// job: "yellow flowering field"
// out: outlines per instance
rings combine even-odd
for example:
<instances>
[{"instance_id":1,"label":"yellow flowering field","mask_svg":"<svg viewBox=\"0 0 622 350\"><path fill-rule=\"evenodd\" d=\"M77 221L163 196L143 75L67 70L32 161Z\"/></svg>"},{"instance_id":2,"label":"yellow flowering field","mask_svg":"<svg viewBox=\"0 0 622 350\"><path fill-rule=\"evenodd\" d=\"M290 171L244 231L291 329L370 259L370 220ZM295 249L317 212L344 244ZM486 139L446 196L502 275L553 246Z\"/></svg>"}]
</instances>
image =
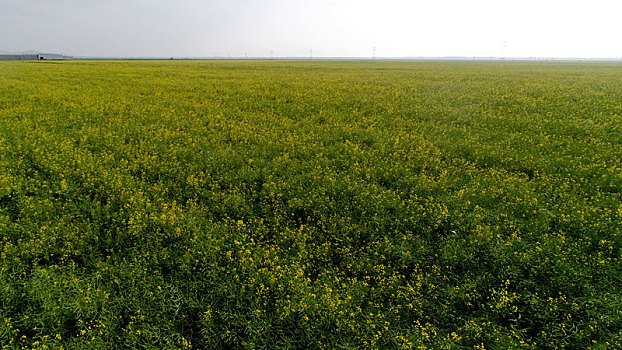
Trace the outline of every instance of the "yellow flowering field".
<instances>
[{"instance_id":1,"label":"yellow flowering field","mask_svg":"<svg viewBox=\"0 0 622 350\"><path fill-rule=\"evenodd\" d=\"M312 349L612 349L622 347L622 65L611 63L421 62L376 61L71 61L63 62L0 62L0 344L7 349L215 348Z\"/></svg>"}]
</instances>

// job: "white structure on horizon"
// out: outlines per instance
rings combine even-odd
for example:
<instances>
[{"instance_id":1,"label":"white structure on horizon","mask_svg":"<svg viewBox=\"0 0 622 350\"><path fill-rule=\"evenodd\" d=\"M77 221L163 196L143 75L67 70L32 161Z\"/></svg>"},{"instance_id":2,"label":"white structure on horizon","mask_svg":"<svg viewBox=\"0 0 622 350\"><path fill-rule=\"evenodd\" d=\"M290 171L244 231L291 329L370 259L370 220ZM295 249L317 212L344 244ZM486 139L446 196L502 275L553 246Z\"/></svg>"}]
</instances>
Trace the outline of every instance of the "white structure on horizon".
<instances>
[{"instance_id":1,"label":"white structure on horizon","mask_svg":"<svg viewBox=\"0 0 622 350\"><path fill-rule=\"evenodd\" d=\"M0 54L0 61L28 61L49 60L68 60L73 58L71 57L57 54L41 53L39 54Z\"/></svg>"}]
</instances>

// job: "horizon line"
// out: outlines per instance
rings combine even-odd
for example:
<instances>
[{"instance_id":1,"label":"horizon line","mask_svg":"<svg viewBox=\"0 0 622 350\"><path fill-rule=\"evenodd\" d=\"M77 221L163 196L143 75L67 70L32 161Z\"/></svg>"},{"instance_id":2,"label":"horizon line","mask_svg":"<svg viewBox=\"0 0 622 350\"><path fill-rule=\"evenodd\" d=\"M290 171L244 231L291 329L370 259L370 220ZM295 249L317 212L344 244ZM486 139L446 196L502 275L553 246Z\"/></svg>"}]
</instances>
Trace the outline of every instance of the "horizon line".
<instances>
[{"instance_id":1,"label":"horizon line","mask_svg":"<svg viewBox=\"0 0 622 350\"><path fill-rule=\"evenodd\" d=\"M452 60L475 61L578 61L622 61L622 57L594 57L532 56L501 57L499 56L392 56L380 57L358 56L320 56L316 57L294 56L67 56L77 60L95 60L99 59L120 60L306 60L310 61L315 60L363 60L367 61L382 60Z\"/></svg>"}]
</instances>

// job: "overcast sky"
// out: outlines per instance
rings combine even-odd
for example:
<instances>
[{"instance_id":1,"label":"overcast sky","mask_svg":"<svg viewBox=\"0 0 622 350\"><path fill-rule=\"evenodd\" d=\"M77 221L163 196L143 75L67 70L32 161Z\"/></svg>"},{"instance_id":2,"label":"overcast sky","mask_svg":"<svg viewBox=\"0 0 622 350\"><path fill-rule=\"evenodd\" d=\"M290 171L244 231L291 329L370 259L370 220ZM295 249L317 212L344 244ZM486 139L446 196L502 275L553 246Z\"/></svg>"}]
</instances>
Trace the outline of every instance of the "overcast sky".
<instances>
[{"instance_id":1,"label":"overcast sky","mask_svg":"<svg viewBox=\"0 0 622 350\"><path fill-rule=\"evenodd\" d=\"M314 57L329 56L370 57L374 46L378 57L444 56L571 57L622 57L622 0L559 1L555 0L434 0L425 1L381 0L100 0L0 0L0 51L10 52L28 50L64 53L80 56L139 56L143 57L234 56L290 56L309 57L311 48Z\"/></svg>"}]
</instances>

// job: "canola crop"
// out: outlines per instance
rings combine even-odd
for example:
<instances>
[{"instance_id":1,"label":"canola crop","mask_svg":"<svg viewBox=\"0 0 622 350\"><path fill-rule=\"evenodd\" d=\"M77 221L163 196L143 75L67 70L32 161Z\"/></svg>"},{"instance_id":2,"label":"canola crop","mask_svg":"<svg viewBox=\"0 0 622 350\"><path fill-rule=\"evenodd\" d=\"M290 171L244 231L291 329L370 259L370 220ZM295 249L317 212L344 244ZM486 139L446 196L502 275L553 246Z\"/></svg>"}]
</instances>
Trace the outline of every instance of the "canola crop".
<instances>
[{"instance_id":1,"label":"canola crop","mask_svg":"<svg viewBox=\"0 0 622 350\"><path fill-rule=\"evenodd\" d=\"M219 348L546 349L622 349L622 65L615 63L415 62L365 61L70 61L66 62L1 62L0 69L0 342L3 349Z\"/></svg>"}]
</instances>

